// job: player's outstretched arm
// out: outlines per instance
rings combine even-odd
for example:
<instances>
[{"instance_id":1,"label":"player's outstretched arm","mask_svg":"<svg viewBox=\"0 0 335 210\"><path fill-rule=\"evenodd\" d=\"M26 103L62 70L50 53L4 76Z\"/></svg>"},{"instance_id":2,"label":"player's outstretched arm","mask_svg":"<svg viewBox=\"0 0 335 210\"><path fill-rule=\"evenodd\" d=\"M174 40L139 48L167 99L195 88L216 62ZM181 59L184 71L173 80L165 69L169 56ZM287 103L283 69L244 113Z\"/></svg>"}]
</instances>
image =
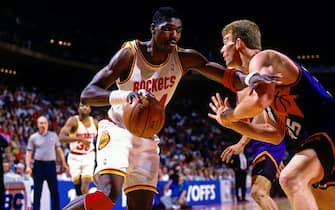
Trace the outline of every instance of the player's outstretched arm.
<instances>
[{"instance_id":1,"label":"player's outstretched arm","mask_svg":"<svg viewBox=\"0 0 335 210\"><path fill-rule=\"evenodd\" d=\"M235 70L237 69L227 68L220 64L215 62L210 61L198 51L191 49L180 49L179 54L182 65L185 72L189 70L193 70L199 73L209 79L217 82L223 85L234 92L241 90L249 86L251 91L256 88L259 84L270 83L278 83L281 76L280 74L263 74L255 73L247 74L241 71Z\"/></svg>"}]
</instances>

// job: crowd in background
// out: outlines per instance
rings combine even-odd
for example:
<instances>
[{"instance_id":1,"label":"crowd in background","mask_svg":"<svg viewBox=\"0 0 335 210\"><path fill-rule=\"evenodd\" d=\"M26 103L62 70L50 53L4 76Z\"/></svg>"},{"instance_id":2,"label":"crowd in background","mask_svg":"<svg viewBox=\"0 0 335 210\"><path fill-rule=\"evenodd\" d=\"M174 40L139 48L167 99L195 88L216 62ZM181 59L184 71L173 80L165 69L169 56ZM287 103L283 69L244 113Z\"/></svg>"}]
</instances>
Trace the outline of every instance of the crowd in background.
<instances>
[{"instance_id":1,"label":"crowd in background","mask_svg":"<svg viewBox=\"0 0 335 210\"><path fill-rule=\"evenodd\" d=\"M232 141L236 139L230 134L223 131L223 129L207 118L207 113L203 113L193 106L191 98L181 98L169 106L167 110L166 121L164 129L159 133L161 140L161 172L160 179L165 181L167 176L176 165L182 166L183 172L186 180L202 180L231 178L232 174L230 170L221 162L220 155L224 147ZM0 131L5 133L11 136L11 142L4 155L4 162L7 171L15 172L24 167L25 161L24 161L27 142L30 135L37 130L36 125L37 116L44 115L48 117L50 124L50 129L58 133L60 129L64 124L67 118L77 113L77 109L79 101L78 93L60 93L49 91L44 91L40 88L31 86L19 85L0 84ZM102 119L105 112L105 108L93 109L92 115L98 119ZM63 148L66 155L68 151L68 145L63 144ZM62 177L69 177L69 174L62 174Z\"/></svg>"}]
</instances>

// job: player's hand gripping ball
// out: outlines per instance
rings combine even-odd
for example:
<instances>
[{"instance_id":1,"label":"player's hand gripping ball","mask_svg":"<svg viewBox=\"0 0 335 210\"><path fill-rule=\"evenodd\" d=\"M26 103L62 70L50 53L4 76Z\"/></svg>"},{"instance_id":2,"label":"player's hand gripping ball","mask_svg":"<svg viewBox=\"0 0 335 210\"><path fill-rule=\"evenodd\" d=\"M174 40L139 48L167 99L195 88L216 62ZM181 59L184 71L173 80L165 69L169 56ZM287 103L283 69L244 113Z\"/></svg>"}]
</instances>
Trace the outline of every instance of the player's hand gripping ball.
<instances>
[{"instance_id":1,"label":"player's hand gripping ball","mask_svg":"<svg viewBox=\"0 0 335 210\"><path fill-rule=\"evenodd\" d=\"M140 137L149 138L160 132L159 131L163 128L165 121L165 109L153 95L150 94L138 97L134 97L131 101L131 103L125 103L123 111L123 119L125 127L134 135Z\"/></svg>"}]
</instances>

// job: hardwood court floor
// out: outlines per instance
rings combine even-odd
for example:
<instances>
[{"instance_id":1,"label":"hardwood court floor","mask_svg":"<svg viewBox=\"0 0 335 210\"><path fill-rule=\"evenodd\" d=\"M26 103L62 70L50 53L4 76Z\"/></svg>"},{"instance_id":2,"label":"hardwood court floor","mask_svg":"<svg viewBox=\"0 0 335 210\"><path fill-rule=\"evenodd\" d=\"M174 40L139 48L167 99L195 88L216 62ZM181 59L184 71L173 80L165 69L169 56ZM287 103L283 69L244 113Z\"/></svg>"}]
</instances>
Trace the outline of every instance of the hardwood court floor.
<instances>
[{"instance_id":1,"label":"hardwood court floor","mask_svg":"<svg viewBox=\"0 0 335 210\"><path fill-rule=\"evenodd\" d=\"M237 202L231 203L225 203L216 205L198 206L194 206L193 205L192 210L260 210L260 209L255 202L251 199L250 198L248 202L244 202L236 203ZM291 210L291 208L287 199L285 198L276 198L275 200L279 207L279 210Z\"/></svg>"}]
</instances>

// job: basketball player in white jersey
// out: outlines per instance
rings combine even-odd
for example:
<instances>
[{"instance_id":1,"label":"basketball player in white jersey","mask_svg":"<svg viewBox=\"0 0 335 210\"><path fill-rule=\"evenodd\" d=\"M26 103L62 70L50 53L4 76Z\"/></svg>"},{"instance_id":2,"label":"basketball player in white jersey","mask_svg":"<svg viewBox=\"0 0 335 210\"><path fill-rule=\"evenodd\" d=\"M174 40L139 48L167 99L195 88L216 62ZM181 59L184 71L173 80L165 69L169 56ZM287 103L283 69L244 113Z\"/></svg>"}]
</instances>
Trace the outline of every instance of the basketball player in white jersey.
<instances>
[{"instance_id":1,"label":"basketball player in white jersey","mask_svg":"<svg viewBox=\"0 0 335 210\"><path fill-rule=\"evenodd\" d=\"M229 89L241 89L246 87L245 78L254 85L264 82L272 82L275 76L255 75L250 79L244 74L233 69L227 69L216 63L210 62L196 50L179 48L177 44L181 37L182 27L182 22L176 11L170 7L161 7L155 13L152 20L151 29L152 38L148 41L141 41L137 40L125 42L122 47L112 58L109 64L99 71L81 94L82 103L94 106L111 106L106 119L99 122L97 142L97 166L94 177L98 188L96 192L81 196L70 202L64 209L69 210L81 209L100 210L109 210L113 208L123 189L127 197L127 210L152 210L154 193L158 193L156 188L159 168L159 139L157 135L150 138L141 138L134 136L124 128L122 120L122 105L128 102L132 103L132 98L149 93L153 94L165 108L173 95L182 76L190 69L195 70L210 79L223 84ZM118 86L117 90L108 90L114 83Z\"/></svg>"},{"instance_id":2,"label":"basketball player in white jersey","mask_svg":"<svg viewBox=\"0 0 335 210\"><path fill-rule=\"evenodd\" d=\"M93 174L95 165L95 147L93 143L94 139L97 135L98 121L91 116L90 117L91 110L90 106L84 105L80 103L78 110L78 115L70 117L60 131L59 137L61 142L69 144L70 150L67 160L69 166L71 177L75 187L77 195L88 193L90 183L92 179Z\"/></svg>"}]
</instances>

